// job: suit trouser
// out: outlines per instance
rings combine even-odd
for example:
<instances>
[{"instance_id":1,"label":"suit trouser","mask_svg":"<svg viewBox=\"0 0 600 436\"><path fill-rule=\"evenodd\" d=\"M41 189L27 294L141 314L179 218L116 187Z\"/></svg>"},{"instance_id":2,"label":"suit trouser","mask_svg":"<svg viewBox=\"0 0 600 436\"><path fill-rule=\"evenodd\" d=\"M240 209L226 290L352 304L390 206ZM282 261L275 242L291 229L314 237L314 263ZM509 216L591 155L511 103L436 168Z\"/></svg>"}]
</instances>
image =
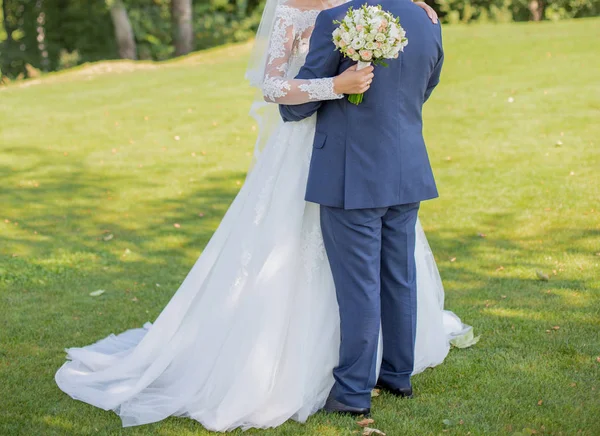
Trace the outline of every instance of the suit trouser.
<instances>
[{"instance_id":1,"label":"suit trouser","mask_svg":"<svg viewBox=\"0 0 600 436\"><path fill-rule=\"evenodd\" d=\"M334 370L335 385L332 390L332 396L346 405L363 408L370 407L371 391L376 383L377 350L380 326L383 334L383 360L379 379L389 385L397 388L410 386L410 376L413 370L416 327L416 301L415 228L420 202L389 207L349 210L321 206L321 223L324 241L335 284L340 313L341 337L339 364Z\"/></svg>"}]
</instances>

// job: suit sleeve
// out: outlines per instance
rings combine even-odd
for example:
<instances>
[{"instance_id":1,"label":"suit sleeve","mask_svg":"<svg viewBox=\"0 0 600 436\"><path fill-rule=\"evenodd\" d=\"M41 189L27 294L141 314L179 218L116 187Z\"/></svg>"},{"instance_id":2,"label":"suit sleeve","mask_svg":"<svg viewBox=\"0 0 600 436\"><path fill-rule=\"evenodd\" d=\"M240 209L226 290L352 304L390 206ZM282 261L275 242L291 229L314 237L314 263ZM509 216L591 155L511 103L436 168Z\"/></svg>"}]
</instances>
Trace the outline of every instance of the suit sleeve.
<instances>
[{"instance_id":1,"label":"suit sleeve","mask_svg":"<svg viewBox=\"0 0 600 436\"><path fill-rule=\"evenodd\" d=\"M430 77L427 88L425 94L424 101L428 100L435 87L439 84L442 68L444 60L444 53L441 41L441 28L440 31L440 52L439 57Z\"/></svg>"},{"instance_id":2,"label":"suit sleeve","mask_svg":"<svg viewBox=\"0 0 600 436\"><path fill-rule=\"evenodd\" d=\"M332 33L334 29L334 25L333 20L326 11L322 11L317 18L313 32L311 36L309 52L305 63L296 77L296 79L316 79L336 76L341 58L340 53L336 50L332 40ZM319 109L323 102L321 101L314 101L301 104L291 105L283 104L279 105L280 113L284 121L299 121L309 117L315 113Z\"/></svg>"}]
</instances>

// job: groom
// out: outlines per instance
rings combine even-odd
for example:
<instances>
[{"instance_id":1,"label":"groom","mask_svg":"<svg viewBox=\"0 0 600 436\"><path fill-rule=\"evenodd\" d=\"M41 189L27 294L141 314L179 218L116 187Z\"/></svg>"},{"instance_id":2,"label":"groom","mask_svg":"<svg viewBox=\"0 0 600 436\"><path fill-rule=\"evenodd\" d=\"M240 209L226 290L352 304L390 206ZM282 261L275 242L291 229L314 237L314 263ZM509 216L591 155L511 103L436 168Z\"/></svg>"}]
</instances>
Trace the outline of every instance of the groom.
<instances>
[{"instance_id":1,"label":"groom","mask_svg":"<svg viewBox=\"0 0 600 436\"><path fill-rule=\"evenodd\" d=\"M324 410L360 415L370 413L371 391L376 384L401 397L412 397L411 376L413 369L416 326L416 301L415 228L420 202L438 196L422 133L422 106L438 83L443 60L440 26L431 23L421 9L409 0L367 0L368 5L378 5L398 18L407 33L408 45L398 58L388 61L389 66L375 68L375 79L360 105L355 106L346 99L279 107L284 121L300 121L318 112L315 138L305 200L321 204L321 223L324 240L335 283L341 323L341 342L338 365L334 370L335 383ZM305 79L335 77L354 63L336 51L332 39L332 33L337 26L333 20L342 20L350 6L360 8L365 0L355 0L341 6L321 12L316 21L306 62L296 78ZM380 324L383 332L383 360L378 381L376 378L377 352Z\"/></svg>"}]
</instances>

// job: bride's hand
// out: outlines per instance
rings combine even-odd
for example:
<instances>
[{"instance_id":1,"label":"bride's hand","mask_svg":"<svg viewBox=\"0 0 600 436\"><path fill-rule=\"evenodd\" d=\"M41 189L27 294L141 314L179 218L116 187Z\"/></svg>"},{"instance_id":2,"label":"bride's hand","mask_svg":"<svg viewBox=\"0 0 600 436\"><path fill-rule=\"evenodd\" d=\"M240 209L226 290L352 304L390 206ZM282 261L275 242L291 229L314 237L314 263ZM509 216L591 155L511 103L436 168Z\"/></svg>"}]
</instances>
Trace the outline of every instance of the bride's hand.
<instances>
[{"instance_id":1,"label":"bride's hand","mask_svg":"<svg viewBox=\"0 0 600 436\"><path fill-rule=\"evenodd\" d=\"M358 71L357 70L357 65L353 65L337 76L333 79L334 87L334 92L337 94L361 94L365 92L369 89L374 76L373 71L374 70L373 66L369 66Z\"/></svg>"},{"instance_id":2,"label":"bride's hand","mask_svg":"<svg viewBox=\"0 0 600 436\"><path fill-rule=\"evenodd\" d=\"M414 2L414 4L422 8L427 14L430 19L434 24L438 24L438 16L435 10L430 6L424 2Z\"/></svg>"}]
</instances>

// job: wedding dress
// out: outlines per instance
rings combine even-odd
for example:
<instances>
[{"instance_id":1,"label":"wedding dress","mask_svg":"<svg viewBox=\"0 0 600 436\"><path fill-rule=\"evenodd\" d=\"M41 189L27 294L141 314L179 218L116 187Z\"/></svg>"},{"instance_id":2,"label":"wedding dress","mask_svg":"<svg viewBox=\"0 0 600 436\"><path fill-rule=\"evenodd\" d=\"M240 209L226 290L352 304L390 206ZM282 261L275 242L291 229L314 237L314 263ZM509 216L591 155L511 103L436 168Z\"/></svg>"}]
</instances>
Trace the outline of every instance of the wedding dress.
<instances>
[{"instance_id":1,"label":"wedding dress","mask_svg":"<svg viewBox=\"0 0 600 436\"><path fill-rule=\"evenodd\" d=\"M303 201L315 127L315 116L301 122L283 124L276 116L276 104L266 105L273 127L267 136L259 138L265 145L246 181L205 249L171 300L153 324L108 337L88 346L68 349L68 360L58 371L55 378L59 387L70 396L105 410L115 410L125 427L155 422L173 415L193 418L210 430L225 431L237 428L265 428L278 426L289 419L304 421L323 406L333 382L332 370L337 363L339 340L339 318L334 286L319 227L319 206ZM263 65L263 90L266 100L289 103L336 98L331 78L301 81L292 79L304 62L311 30L319 10L289 3L276 6L271 22L270 43ZM434 259L422 229L418 223L416 252L418 293L418 318L414 374L441 363L448 353L450 337L468 330L453 313L443 311L444 292Z\"/></svg>"}]
</instances>

